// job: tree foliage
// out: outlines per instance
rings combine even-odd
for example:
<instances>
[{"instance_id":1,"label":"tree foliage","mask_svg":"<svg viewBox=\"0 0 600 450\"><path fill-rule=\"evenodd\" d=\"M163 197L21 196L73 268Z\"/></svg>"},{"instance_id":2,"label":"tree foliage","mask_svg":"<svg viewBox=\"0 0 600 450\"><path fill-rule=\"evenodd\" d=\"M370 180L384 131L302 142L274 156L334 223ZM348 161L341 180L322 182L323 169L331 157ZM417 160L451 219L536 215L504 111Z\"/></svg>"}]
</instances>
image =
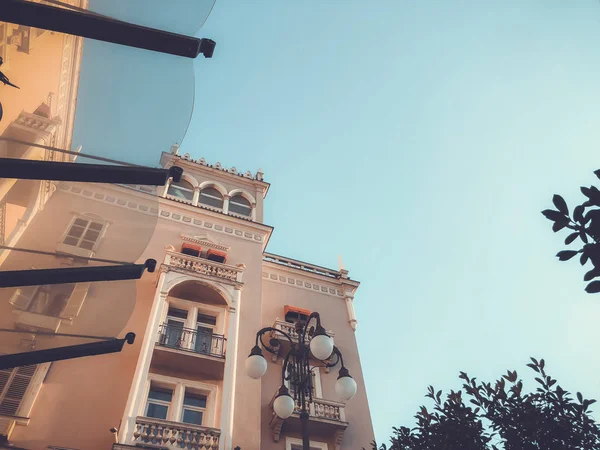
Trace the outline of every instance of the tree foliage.
<instances>
[{"instance_id":1,"label":"tree foliage","mask_svg":"<svg viewBox=\"0 0 600 450\"><path fill-rule=\"evenodd\" d=\"M556 209L547 209L541 212L546 218L553 222L552 231L557 232L564 229L571 230L565 240L565 245L570 245L579 239L581 247L577 250L568 249L558 252L556 256L562 261L567 261L579 254L581 266L590 261L594 267L584 275L584 281L589 281L585 289L589 293L600 293L600 280L593 279L600 277L600 190L594 186L587 187L581 186L581 191L586 198L584 202L574 208L571 216L566 202L560 195L555 194L552 200ZM594 172L600 179L600 169Z\"/></svg>"},{"instance_id":2,"label":"tree foliage","mask_svg":"<svg viewBox=\"0 0 600 450\"><path fill-rule=\"evenodd\" d=\"M600 428L591 416L589 407L596 401L585 399L579 391L574 397L565 390L547 373L544 360L531 359L530 368L536 372L535 381L539 384L534 391L527 393L523 392L523 383L516 371L509 371L493 383L481 382L461 371L459 377L463 380L462 391L451 391L442 398L442 391L437 391L430 385L426 396L434 403L431 411L422 405L416 415L417 423L415 428L401 427L395 429L389 445L372 443L372 450L600 450Z\"/></svg>"}]
</instances>

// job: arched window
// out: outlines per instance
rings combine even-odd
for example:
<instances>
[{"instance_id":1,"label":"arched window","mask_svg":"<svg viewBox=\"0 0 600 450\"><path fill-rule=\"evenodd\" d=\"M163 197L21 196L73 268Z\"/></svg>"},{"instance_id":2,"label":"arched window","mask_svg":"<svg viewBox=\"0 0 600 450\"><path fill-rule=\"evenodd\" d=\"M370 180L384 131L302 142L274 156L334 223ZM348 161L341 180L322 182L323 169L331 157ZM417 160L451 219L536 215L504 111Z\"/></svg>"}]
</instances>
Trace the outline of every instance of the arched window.
<instances>
[{"instance_id":1,"label":"arched window","mask_svg":"<svg viewBox=\"0 0 600 450\"><path fill-rule=\"evenodd\" d=\"M223 208L223 197L220 192L216 189L212 187L208 187L201 190L199 199L199 203L212 207L219 208Z\"/></svg>"},{"instance_id":2,"label":"arched window","mask_svg":"<svg viewBox=\"0 0 600 450\"><path fill-rule=\"evenodd\" d=\"M185 200L192 201L193 199L194 188L192 184L182 179L181 181L177 182L171 182L168 191L167 190L168 195L181 199Z\"/></svg>"},{"instance_id":3,"label":"arched window","mask_svg":"<svg viewBox=\"0 0 600 450\"><path fill-rule=\"evenodd\" d=\"M238 214L250 217L251 215L252 208L250 203L247 199L240 195L234 195L229 202L229 211Z\"/></svg>"}]
</instances>

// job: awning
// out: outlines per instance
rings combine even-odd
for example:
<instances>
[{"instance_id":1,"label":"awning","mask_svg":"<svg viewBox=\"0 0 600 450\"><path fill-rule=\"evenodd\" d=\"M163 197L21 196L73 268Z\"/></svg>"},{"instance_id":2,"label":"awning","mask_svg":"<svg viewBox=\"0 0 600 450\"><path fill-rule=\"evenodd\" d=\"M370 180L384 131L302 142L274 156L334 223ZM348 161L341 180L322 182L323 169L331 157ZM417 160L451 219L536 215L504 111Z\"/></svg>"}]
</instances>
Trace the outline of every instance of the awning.
<instances>
[{"instance_id":1,"label":"awning","mask_svg":"<svg viewBox=\"0 0 600 450\"><path fill-rule=\"evenodd\" d=\"M300 315L310 316L311 312L310 310L300 308L292 306L286 305L284 307L284 315L288 315L288 312L292 312L296 313Z\"/></svg>"},{"instance_id":2,"label":"awning","mask_svg":"<svg viewBox=\"0 0 600 450\"><path fill-rule=\"evenodd\" d=\"M207 257L209 260L211 256L215 256L221 258L222 258L222 262L225 263L227 260L227 253L218 251L217 250L209 249L207 252Z\"/></svg>"}]
</instances>

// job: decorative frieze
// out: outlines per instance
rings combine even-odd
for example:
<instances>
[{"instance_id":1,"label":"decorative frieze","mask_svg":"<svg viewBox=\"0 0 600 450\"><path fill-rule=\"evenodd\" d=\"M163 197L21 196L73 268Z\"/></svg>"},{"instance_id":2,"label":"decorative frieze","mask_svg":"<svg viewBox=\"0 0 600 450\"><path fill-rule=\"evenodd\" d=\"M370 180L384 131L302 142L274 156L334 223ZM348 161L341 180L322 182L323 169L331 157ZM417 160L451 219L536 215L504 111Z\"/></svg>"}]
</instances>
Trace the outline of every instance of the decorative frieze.
<instances>
[{"instance_id":1,"label":"decorative frieze","mask_svg":"<svg viewBox=\"0 0 600 450\"><path fill-rule=\"evenodd\" d=\"M307 279L303 280L295 277L280 275L271 272L263 271L262 276L264 280L275 282L277 283L290 285L301 289L317 291L323 294L339 297L343 297L343 291L335 287L317 283L312 280L308 281Z\"/></svg>"}]
</instances>

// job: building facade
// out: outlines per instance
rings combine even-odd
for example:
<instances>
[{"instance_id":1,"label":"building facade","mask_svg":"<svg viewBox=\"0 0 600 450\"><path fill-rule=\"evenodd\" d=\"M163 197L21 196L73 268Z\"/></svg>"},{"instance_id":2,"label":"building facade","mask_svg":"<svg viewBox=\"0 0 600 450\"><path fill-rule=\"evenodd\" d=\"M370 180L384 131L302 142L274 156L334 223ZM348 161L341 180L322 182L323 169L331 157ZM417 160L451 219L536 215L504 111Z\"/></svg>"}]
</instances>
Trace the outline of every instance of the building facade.
<instances>
[{"instance_id":1,"label":"building facade","mask_svg":"<svg viewBox=\"0 0 600 450\"><path fill-rule=\"evenodd\" d=\"M1 179L2 230L0 245L60 255L42 257L2 248L0 255L0 269L63 267L89 263L83 258L141 262L150 257L158 261L157 269L134 282L87 283L0 289L0 329L20 331L0 335L0 353L45 349L73 343L64 334L121 337L130 331L136 334L135 342L120 353L0 370L0 445L26 449L108 449L151 448L296 450L301 447L298 413L283 421L273 413L272 401L281 383L282 355L270 357L267 373L260 381L245 376L243 368L258 330L269 325L294 335L296 323L317 310L359 387L358 395L345 405L335 395L336 369L315 368L313 398L310 407L311 448L333 450L358 449L371 443L373 432L355 336L357 323L352 302L359 284L344 269L332 270L266 252L273 228L264 223L264 200L270 187L262 173L241 172L179 154L177 145L160 156L161 167L179 166L185 171L182 179L155 190L147 187ZM37 36L28 54L19 50L18 27L7 24L0 28L4 65L0 68L21 90L0 87L4 112L1 135L37 144L70 149L82 45L78 38L21 29L21 36ZM65 160L63 156L31 146L2 141L0 149L5 157ZM49 74L40 81L39 67L45 63Z\"/></svg>"}]
</instances>

